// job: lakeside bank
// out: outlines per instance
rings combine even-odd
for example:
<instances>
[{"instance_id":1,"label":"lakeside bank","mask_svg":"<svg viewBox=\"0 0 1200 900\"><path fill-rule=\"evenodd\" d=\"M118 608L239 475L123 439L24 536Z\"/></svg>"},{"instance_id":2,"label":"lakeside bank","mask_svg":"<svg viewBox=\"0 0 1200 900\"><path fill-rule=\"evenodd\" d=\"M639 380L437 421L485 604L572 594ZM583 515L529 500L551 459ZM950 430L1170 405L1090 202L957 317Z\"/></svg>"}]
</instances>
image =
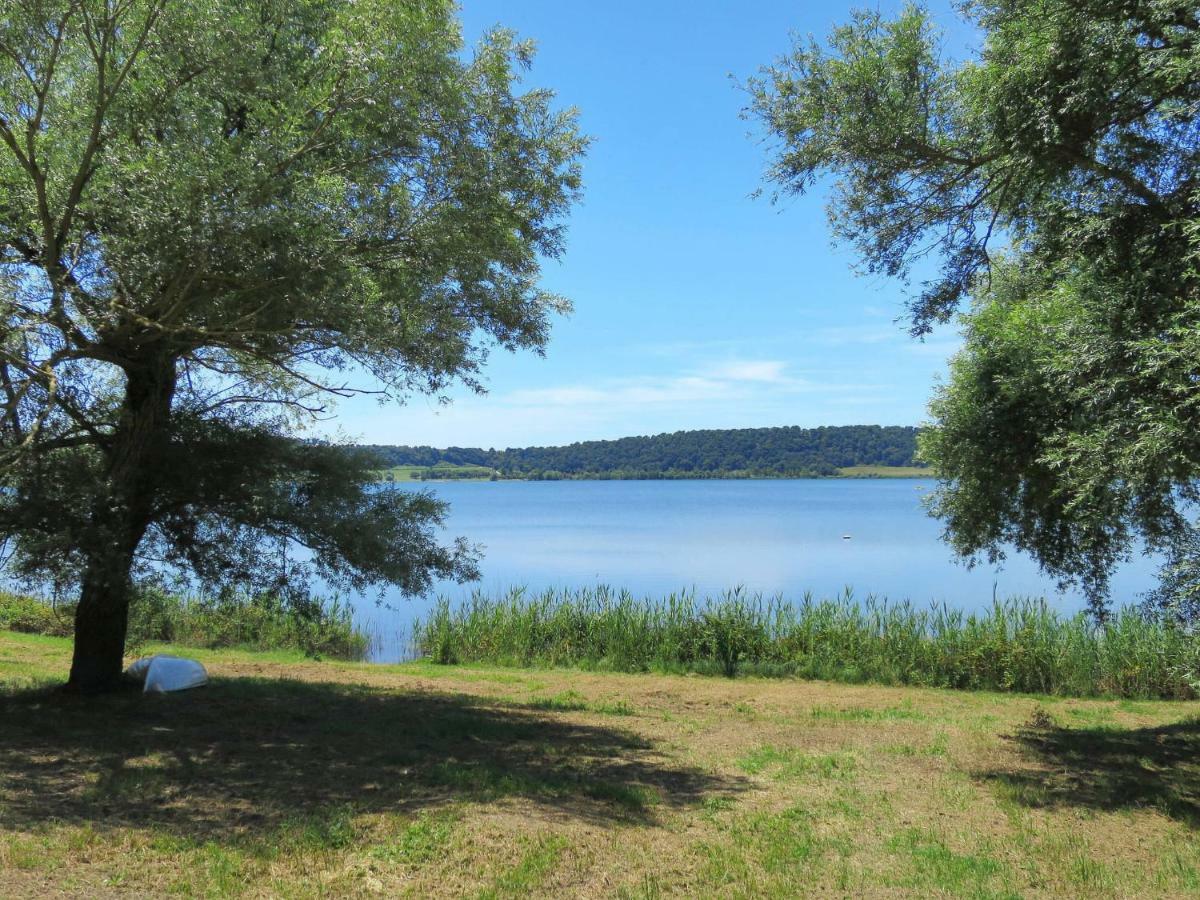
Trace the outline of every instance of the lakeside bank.
<instances>
[{"instance_id":1,"label":"lakeside bank","mask_svg":"<svg viewBox=\"0 0 1200 900\"><path fill-rule=\"evenodd\" d=\"M49 692L69 666L69 640L0 633L0 892L6 896L265 895L558 897L761 896L1194 896L1200 881L1200 850L1194 796L1200 750L1199 703L1089 700L750 678L735 679L437 665L386 666L304 660L300 655L148 648L200 657L213 677L209 687L165 698L126 693L85 702Z\"/></svg>"}]
</instances>

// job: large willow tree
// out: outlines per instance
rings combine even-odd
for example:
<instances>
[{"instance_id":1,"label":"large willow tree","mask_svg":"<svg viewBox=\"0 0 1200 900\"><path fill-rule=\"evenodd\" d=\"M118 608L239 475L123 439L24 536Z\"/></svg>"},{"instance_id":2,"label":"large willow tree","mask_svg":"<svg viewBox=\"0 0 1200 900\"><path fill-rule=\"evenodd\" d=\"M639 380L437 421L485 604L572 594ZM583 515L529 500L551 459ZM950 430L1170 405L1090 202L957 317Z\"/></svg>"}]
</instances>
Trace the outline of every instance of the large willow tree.
<instances>
[{"instance_id":1,"label":"large willow tree","mask_svg":"<svg viewBox=\"0 0 1200 900\"><path fill-rule=\"evenodd\" d=\"M71 686L88 692L113 685L121 670L131 585L144 568L181 570L209 585L301 591L311 575L354 588L390 585L421 592L434 577L469 577L474 563L468 547L436 540L442 507L426 495L369 491L371 459L342 448L295 440L296 429L358 377L394 397L441 390L456 379L472 384L489 347L540 349L559 299L538 289L539 259L561 253L561 220L577 191L582 143L572 114L555 112L549 92L518 88L532 50L502 31L465 53L453 4L442 0L3 0L0 36L0 522L10 573L79 590ZM302 566L276 550L292 543L307 548Z\"/></svg>"},{"instance_id":2,"label":"large willow tree","mask_svg":"<svg viewBox=\"0 0 1200 900\"><path fill-rule=\"evenodd\" d=\"M1200 500L1200 19L1195 2L1164 0L981 0L962 7L981 38L981 49L958 63L946 57L927 11L911 6L893 20L865 12L834 32L827 45L803 41L752 84L752 110L778 142L770 176L783 192L804 192L825 174L834 175L829 211L836 234L854 245L868 270L917 279L910 308L913 332L921 335L965 306L965 347L952 363L950 381L936 393L923 451L942 478L931 504L956 551L997 559L1009 543L1030 552L1053 574L1085 584L1102 616L1108 575L1138 539L1168 550L1187 532L1188 503Z\"/></svg>"}]
</instances>

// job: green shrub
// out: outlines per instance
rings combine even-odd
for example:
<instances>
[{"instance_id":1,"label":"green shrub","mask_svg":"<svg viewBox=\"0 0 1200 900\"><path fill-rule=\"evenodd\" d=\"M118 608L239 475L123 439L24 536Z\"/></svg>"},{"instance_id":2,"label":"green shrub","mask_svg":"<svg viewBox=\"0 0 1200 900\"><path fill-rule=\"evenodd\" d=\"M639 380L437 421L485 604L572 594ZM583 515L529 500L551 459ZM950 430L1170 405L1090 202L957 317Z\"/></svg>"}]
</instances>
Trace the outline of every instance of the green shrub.
<instances>
[{"instance_id":1,"label":"green shrub","mask_svg":"<svg viewBox=\"0 0 1200 900\"><path fill-rule=\"evenodd\" d=\"M742 659L762 659L766 654L766 646L769 642L765 626L754 608L747 603L739 591L727 598L724 602L710 606L700 611L699 629L702 639L697 657L714 659L720 666L723 674L728 677L735 677Z\"/></svg>"},{"instance_id":2,"label":"green shrub","mask_svg":"<svg viewBox=\"0 0 1200 900\"><path fill-rule=\"evenodd\" d=\"M299 650L310 656L360 660L368 657L372 639L353 625L351 608L335 599L314 599L289 603L272 594L245 595L231 592L213 597L179 595L154 586L142 586L135 592L130 605L127 644L133 651L147 643L160 642L207 648L236 647L260 650ZM74 606L54 606L37 598L0 593L0 629L69 637L73 632Z\"/></svg>"},{"instance_id":3,"label":"green shrub","mask_svg":"<svg viewBox=\"0 0 1200 900\"><path fill-rule=\"evenodd\" d=\"M55 605L27 596L0 592L0 629L27 633L57 636L70 636L73 632L74 607L70 605Z\"/></svg>"}]
</instances>

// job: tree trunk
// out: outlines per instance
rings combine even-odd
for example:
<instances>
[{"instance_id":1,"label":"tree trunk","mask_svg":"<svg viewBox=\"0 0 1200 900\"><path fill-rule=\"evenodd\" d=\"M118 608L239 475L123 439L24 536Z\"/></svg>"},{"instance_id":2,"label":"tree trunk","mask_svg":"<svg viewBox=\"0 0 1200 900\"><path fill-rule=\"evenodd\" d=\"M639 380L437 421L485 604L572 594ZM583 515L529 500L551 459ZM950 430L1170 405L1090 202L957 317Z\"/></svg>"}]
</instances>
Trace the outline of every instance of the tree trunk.
<instances>
[{"instance_id":1,"label":"tree trunk","mask_svg":"<svg viewBox=\"0 0 1200 900\"><path fill-rule=\"evenodd\" d=\"M84 574L75 620L74 650L68 688L81 693L97 693L117 687L122 673L130 594L129 576L133 558L114 553L107 556L101 554L91 560Z\"/></svg>"},{"instance_id":2,"label":"tree trunk","mask_svg":"<svg viewBox=\"0 0 1200 900\"><path fill-rule=\"evenodd\" d=\"M120 418L112 437L106 491L101 492L92 511L91 526L83 541L87 559L76 616L73 659L67 689L81 693L96 693L117 688L122 671L131 589L131 571L135 555L152 518L157 479L162 476L160 454L169 436L169 423L176 376L174 359L156 357L140 364L126 366L126 391Z\"/></svg>"}]
</instances>

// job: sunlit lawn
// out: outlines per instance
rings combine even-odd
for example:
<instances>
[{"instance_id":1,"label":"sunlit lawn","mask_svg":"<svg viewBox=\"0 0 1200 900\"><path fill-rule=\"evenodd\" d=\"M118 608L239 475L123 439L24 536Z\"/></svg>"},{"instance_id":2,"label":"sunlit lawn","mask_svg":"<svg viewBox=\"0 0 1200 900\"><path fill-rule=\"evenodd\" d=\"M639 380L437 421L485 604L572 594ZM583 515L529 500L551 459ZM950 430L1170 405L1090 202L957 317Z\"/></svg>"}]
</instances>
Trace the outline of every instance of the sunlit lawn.
<instances>
[{"instance_id":1,"label":"sunlit lawn","mask_svg":"<svg viewBox=\"0 0 1200 900\"><path fill-rule=\"evenodd\" d=\"M447 479L460 481L489 480L493 474L493 470L482 466L460 465L440 463L435 466L400 465L390 467L379 472L379 480L399 482L412 481L422 481L428 479L431 472L433 476L441 475ZM438 480L435 476L432 480Z\"/></svg>"},{"instance_id":2,"label":"sunlit lawn","mask_svg":"<svg viewBox=\"0 0 1200 900\"><path fill-rule=\"evenodd\" d=\"M397 667L308 662L293 656L193 651L215 676L210 687L177 696L117 695L90 702L59 695L48 686L65 678L70 642L0 633L0 896L214 895L725 896L1196 896L1200 883L1200 704L1085 701L790 681L438 667L421 663Z\"/></svg>"},{"instance_id":3,"label":"sunlit lawn","mask_svg":"<svg viewBox=\"0 0 1200 900\"><path fill-rule=\"evenodd\" d=\"M844 477L873 477L896 478L931 478L935 476L934 471L927 467L905 466L893 466L861 465L840 468L837 473Z\"/></svg>"}]
</instances>

